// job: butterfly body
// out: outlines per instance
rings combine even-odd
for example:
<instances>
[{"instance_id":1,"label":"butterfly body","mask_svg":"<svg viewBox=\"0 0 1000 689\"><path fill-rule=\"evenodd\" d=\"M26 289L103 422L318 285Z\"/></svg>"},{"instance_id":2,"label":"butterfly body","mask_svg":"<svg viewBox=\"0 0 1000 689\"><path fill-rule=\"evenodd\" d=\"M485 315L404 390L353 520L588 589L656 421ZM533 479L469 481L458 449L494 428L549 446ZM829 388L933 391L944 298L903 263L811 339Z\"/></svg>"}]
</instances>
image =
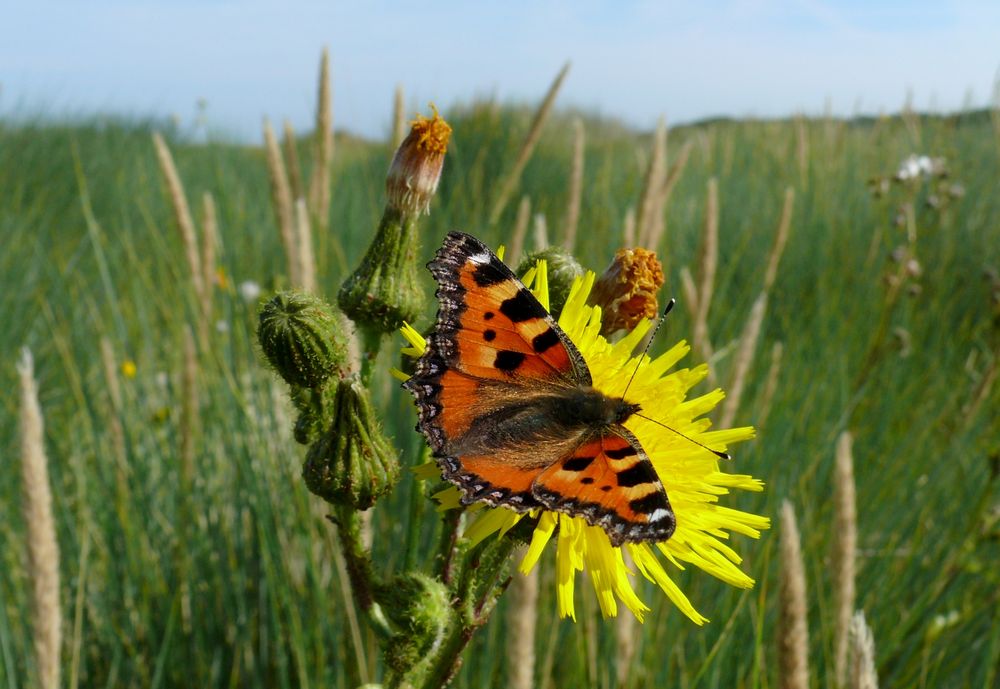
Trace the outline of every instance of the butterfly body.
<instances>
[{"instance_id":1,"label":"butterfly body","mask_svg":"<svg viewBox=\"0 0 1000 689\"><path fill-rule=\"evenodd\" d=\"M450 233L429 267L438 283L439 314L415 373L404 385L416 397L419 417L418 429L425 434L445 478L462 489L462 503L482 502L521 511L543 508L576 516L604 529L613 543L665 540L674 532L675 520L662 484L636 437L623 425L640 409L639 405L594 389L590 372L578 349L530 292L488 248L469 234Z\"/></svg>"}]
</instances>

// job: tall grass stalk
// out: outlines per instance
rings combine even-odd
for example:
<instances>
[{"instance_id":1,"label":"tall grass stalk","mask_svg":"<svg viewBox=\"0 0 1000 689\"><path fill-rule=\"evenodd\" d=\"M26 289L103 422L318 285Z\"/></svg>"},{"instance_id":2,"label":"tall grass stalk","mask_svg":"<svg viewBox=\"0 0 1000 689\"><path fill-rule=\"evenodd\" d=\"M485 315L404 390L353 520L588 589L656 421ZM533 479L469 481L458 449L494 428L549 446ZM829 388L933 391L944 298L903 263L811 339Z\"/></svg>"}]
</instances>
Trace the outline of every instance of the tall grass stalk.
<instances>
[{"instance_id":1,"label":"tall grass stalk","mask_svg":"<svg viewBox=\"0 0 1000 689\"><path fill-rule=\"evenodd\" d=\"M719 421L719 427L724 428L732 427L741 403L743 393L754 358L767 306L768 296L766 290L761 292L755 301L741 335L734 363L732 376L727 395L722 404L722 409Z\"/></svg>"},{"instance_id":2,"label":"tall grass stalk","mask_svg":"<svg viewBox=\"0 0 1000 689\"><path fill-rule=\"evenodd\" d=\"M659 192L657 204L659 210L654 217L654 221L650 230L646 245L651 250L658 251L666 231L666 211L676 186L687 166L693 144L689 140L681 146L676 159L670 167L665 180Z\"/></svg>"},{"instance_id":3,"label":"tall grass stalk","mask_svg":"<svg viewBox=\"0 0 1000 689\"><path fill-rule=\"evenodd\" d=\"M295 201L296 241L298 249L301 287L305 292L315 293L317 289L316 280L316 269L312 235L309 215L305 199L300 198Z\"/></svg>"},{"instance_id":4,"label":"tall grass stalk","mask_svg":"<svg viewBox=\"0 0 1000 689\"><path fill-rule=\"evenodd\" d=\"M299 159L296 135L293 126L286 118L283 122L283 149L291 192L293 199L305 198L305 192L303 184L301 164Z\"/></svg>"},{"instance_id":5,"label":"tall grass stalk","mask_svg":"<svg viewBox=\"0 0 1000 689\"><path fill-rule=\"evenodd\" d=\"M181 413L179 434L180 438L180 455L178 501L178 532L175 550L175 560L181 587L180 594L182 625L186 632L191 629L193 617L189 579L190 558L188 554L188 544L194 520L192 493L195 473L195 446L200 404L197 384L198 372L197 350L194 337L189 326L185 326L183 332L183 363Z\"/></svg>"},{"instance_id":6,"label":"tall grass stalk","mask_svg":"<svg viewBox=\"0 0 1000 689\"><path fill-rule=\"evenodd\" d=\"M273 207L282 243L286 253L289 280L294 287L301 287L302 281L299 245L295 226L294 207L290 185L280 148L269 120L265 118L263 128Z\"/></svg>"},{"instance_id":7,"label":"tall grass stalk","mask_svg":"<svg viewBox=\"0 0 1000 689\"><path fill-rule=\"evenodd\" d=\"M700 283L697 293L697 310L692 332L693 348L704 361L712 358L712 347L709 340L708 315L711 305L718 263L718 234L719 222L718 189L717 179L713 177L708 180L705 219L702 239L700 269Z\"/></svg>"},{"instance_id":8,"label":"tall grass stalk","mask_svg":"<svg viewBox=\"0 0 1000 689\"><path fill-rule=\"evenodd\" d=\"M662 190L666 180L667 134L666 120L660 116L654 135L651 155L646 170L643 186L639 200L637 215L638 244L647 248L653 248L650 244L657 216L661 213Z\"/></svg>"},{"instance_id":9,"label":"tall grass stalk","mask_svg":"<svg viewBox=\"0 0 1000 689\"><path fill-rule=\"evenodd\" d=\"M215 202L210 192L204 192L202 199L202 206L201 223L202 231L201 262L203 273L204 290L202 296L202 322L206 325L211 322L213 314L214 289L216 281L216 274L218 239L218 226Z\"/></svg>"},{"instance_id":10,"label":"tall grass stalk","mask_svg":"<svg viewBox=\"0 0 1000 689\"><path fill-rule=\"evenodd\" d=\"M505 209L509 199L519 183L524 169L530 159L541 136L542 129L550 114L554 105L557 94L570 69L570 63L566 62L550 86L548 91L537 111L532 122L527 135L521 145L513 166L498 185L499 191L494 201L488 218L490 225L495 225Z\"/></svg>"},{"instance_id":11,"label":"tall grass stalk","mask_svg":"<svg viewBox=\"0 0 1000 689\"><path fill-rule=\"evenodd\" d=\"M637 246L636 231L636 214L634 206L630 206L626 209L623 221L622 229L623 247L633 247Z\"/></svg>"},{"instance_id":12,"label":"tall grass stalk","mask_svg":"<svg viewBox=\"0 0 1000 689\"><path fill-rule=\"evenodd\" d=\"M314 134L313 170L310 178L309 195L309 206L314 217L317 231L324 235L329 229L329 214L331 199L330 178L334 149L332 97L330 78L329 49L324 47L321 58L317 95L316 128Z\"/></svg>"},{"instance_id":13,"label":"tall grass stalk","mask_svg":"<svg viewBox=\"0 0 1000 689\"><path fill-rule=\"evenodd\" d=\"M585 132L583 123L580 118L574 118L573 125L574 136L572 166L569 178L569 190L567 196L567 206L563 229L563 247L572 252L575 248L582 195L584 168Z\"/></svg>"},{"instance_id":14,"label":"tall grass stalk","mask_svg":"<svg viewBox=\"0 0 1000 689\"><path fill-rule=\"evenodd\" d=\"M779 686L783 689L809 689L808 636L806 582L801 550L801 542L793 508L790 502L786 500L782 503L780 525L780 591L778 633L778 660Z\"/></svg>"},{"instance_id":15,"label":"tall grass stalk","mask_svg":"<svg viewBox=\"0 0 1000 689\"><path fill-rule=\"evenodd\" d=\"M848 689L878 689L878 679L875 664L875 651L873 634L865 619L864 611L857 611L851 619L850 628L850 648Z\"/></svg>"},{"instance_id":16,"label":"tall grass stalk","mask_svg":"<svg viewBox=\"0 0 1000 689\"><path fill-rule=\"evenodd\" d=\"M761 400L757 408L757 416L753 424L759 428L764 426L770 413L777 388L781 370L784 346L783 342L779 341L772 345L770 361Z\"/></svg>"},{"instance_id":17,"label":"tall grass stalk","mask_svg":"<svg viewBox=\"0 0 1000 689\"><path fill-rule=\"evenodd\" d=\"M835 597L835 675L837 686L844 687L847 674L849 635L855 603L857 528L855 485L853 469L852 434L848 431L843 431L838 438L836 447L834 496L835 514L835 525L832 562Z\"/></svg>"},{"instance_id":18,"label":"tall grass stalk","mask_svg":"<svg viewBox=\"0 0 1000 689\"><path fill-rule=\"evenodd\" d=\"M531 220L531 201L529 196L524 195L519 204L516 220L511 236L509 248L507 252L508 262L512 264L516 264L521 259L527 234Z\"/></svg>"},{"instance_id":19,"label":"tall grass stalk","mask_svg":"<svg viewBox=\"0 0 1000 689\"><path fill-rule=\"evenodd\" d=\"M394 91L392 123L393 122L392 136L390 142L392 150L396 150L402 142L407 133L405 106L405 96L402 84L397 84Z\"/></svg>"},{"instance_id":20,"label":"tall grass stalk","mask_svg":"<svg viewBox=\"0 0 1000 689\"><path fill-rule=\"evenodd\" d=\"M541 213L537 213L534 217L533 228L534 250L538 251L548 247L549 245L547 222L545 214Z\"/></svg>"},{"instance_id":21,"label":"tall grass stalk","mask_svg":"<svg viewBox=\"0 0 1000 689\"><path fill-rule=\"evenodd\" d=\"M57 689L60 684L62 625L59 589L59 548L56 536L52 505L52 496L43 436L43 420L34 373L33 358L29 349L23 348L17 367L20 384L20 442L23 488L23 507L27 532L28 570L31 586L33 645L38 686L44 689Z\"/></svg>"},{"instance_id":22,"label":"tall grass stalk","mask_svg":"<svg viewBox=\"0 0 1000 689\"><path fill-rule=\"evenodd\" d=\"M697 287L690 269L688 266L683 266L679 272L684 301L692 317L696 319L698 312L698 294Z\"/></svg>"},{"instance_id":23,"label":"tall grass stalk","mask_svg":"<svg viewBox=\"0 0 1000 689\"><path fill-rule=\"evenodd\" d=\"M538 612L539 586L539 569L536 565L528 574L515 573L507 593L508 598L507 625L509 632L507 636L507 664L510 674L507 686L511 689L532 689L535 685L534 681L536 661L536 633Z\"/></svg>"},{"instance_id":24,"label":"tall grass stalk","mask_svg":"<svg viewBox=\"0 0 1000 689\"><path fill-rule=\"evenodd\" d=\"M193 288L199 304L201 304L205 289L203 273L199 252L195 226L181 179L169 148L159 133L153 133L153 140L161 172L167 185L169 197L173 208L178 229L180 233L191 277Z\"/></svg>"},{"instance_id":25,"label":"tall grass stalk","mask_svg":"<svg viewBox=\"0 0 1000 689\"><path fill-rule=\"evenodd\" d=\"M784 199L780 218L773 245L769 256L765 275L764 288L767 293L771 290L776 279L778 269L788 238L794 206L795 192L792 187L786 187L784 195Z\"/></svg>"}]
</instances>

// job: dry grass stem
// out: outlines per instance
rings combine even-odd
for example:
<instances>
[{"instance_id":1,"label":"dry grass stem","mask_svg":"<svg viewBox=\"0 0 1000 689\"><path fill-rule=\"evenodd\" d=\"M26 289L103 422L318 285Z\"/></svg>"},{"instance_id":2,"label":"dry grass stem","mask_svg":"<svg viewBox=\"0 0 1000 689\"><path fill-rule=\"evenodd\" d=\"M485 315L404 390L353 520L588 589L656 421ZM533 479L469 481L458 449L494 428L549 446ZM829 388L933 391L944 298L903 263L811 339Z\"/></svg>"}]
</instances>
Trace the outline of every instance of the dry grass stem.
<instances>
[{"instance_id":1,"label":"dry grass stem","mask_svg":"<svg viewBox=\"0 0 1000 689\"><path fill-rule=\"evenodd\" d=\"M537 251L543 250L549 246L548 234L546 217L543 213L539 213L534 216L533 230L534 238L534 250Z\"/></svg>"},{"instance_id":2,"label":"dry grass stem","mask_svg":"<svg viewBox=\"0 0 1000 689\"><path fill-rule=\"evenodd\" d=\"M623 246L628 248L637 247L636 230L636 213L635 208L630 206L626 210L623 222Z\"/></svg>"},{"instance_id":3,"label":"dry grass stem","mask_svg":"<svg viewBox=\"0 0 1000 689\"><path fill-rule=\"evenodd\" d=\"M754 357L766 310L768 294L764 290L755 301L741 335L734 365L732 377L726 398L724 399L719 424L720 428L728 428L732 426L739 408L746 382Z\"/></svg>"},{"instance_id":4,"label":"dry grass stem","mask_svg":"<svg viewBox=\"0 0 1000 689\"><path fill-rule=\"evenodd\" d=\"M489 224L494 225L506 207L509 197L514 191L519 181L524 168L529 160L540 137L542 129L551 112L558 92L570 68L568 61L555 78L535 115L527 135L521 146L514 165L503 179L499 186L499 191L489 216Z\"/></svg>"},{"instance_id":5,"label":"dry grass stem","mask_svg":"<svg viewBox=\"0 0 1000 689\"><path fill-rule=\"evenodd\" d=\"M108 414L108 426L115 456L118 488L122 489L124 482L127 456L124 432L120 416L123 407L123 403L112 342L105 336L101 338L100 345L103 370L110 403Z\"/></svg>"},{"instance_id":6,"label":"dry grass stem","mask_svg":"<svg viewBox=\"0 0 1000 689\"><path fill-rule=\"evenodd\" d=\"M574 140L572 166L563 234L563 245L566 250L572 252L575 247L581 204L584 166L585 134L583 123L579 118L575 118L573 123L574 133Z\"/></svg>"},{"instance_id":7,"label":"dry grass stem","mask_svg":"<svg viewBox=\"0 0 1000 689\"><path fill-rule=\"evenodd\" d=\"M808 689L809 684L808 655L808 637L806 584L799 532L791 502L784 500L781 509L780 566L781 577L778 640L779 685L783 689Z\"/></svg>"},{"instance_id":8,"label":"dry grass stem","mask_svg":"<svg viewBox=\"0 0 1000 689\"><path fill-rule=\"evenodd\" d=\"M182 384L183 392L180 437L180 470L181 484L185 493L190 489L194 474L195 439L199 404L197 385L198 366L195 342L190 327L185 326L184 333L183 353L184 355Z\"/></svg>"},{"instance_id":9,"label":"dry grass stem","mask_svg":"<svg viewBox=\"0 0 1000 689\"><path fill-rule=\"evenodd\" d=\"M834 549L832 563L835 594L835 673L837 686L844 687L846 678L849 642L849 630L854 609L855 594L857 531L855 483L853 471L852 436L848 430L839 435L836 448L835 480L834 493L835 516Z\"/></svg>"},{"instance_id":10,"label":"dry grass stem","mask_svg":"<svg viewBox=\"0 0 1000 689\"><path fill-rule=\"evenodd\" d=\"M616 672L616 687L621 688L626 686L631 673L633 660L636 654L638 641L642 637L636 619L632 614L619 613L614 620L614 630L616 646L615 662ZM634 569L634 564L628 551L623 549L622 554L628 567Z\"/></svg>"},{"instance_id":11,"label":"dry grass stem","mask_svg":"<svg viewBox=\"0 0 1000 689\"><path fill-rule=\"evenodd\" d=\"M216 208L213 197L209 192L204 192L202 199L202 210L201 221L202 231L201 262L205 289L202 295L202 316L205 323L211 322L213 307L214 288L216 281L216 273L218 237L218 228Z\"/></svg>"},{"instance_id":12,"label":"dry grass stem","mask_svg":"<svg viewBox=\"0 0 1000 689\"><path fill-rule=\"evenodd\" d=\"M697 289L691 271L687 266L683 266L680 271L680 276L684 301L689 312L693 318L697 318L698 308L698 298Z\"/></svg>"},{"instance_id":13,"label":"dry grass stem","mask_svg":"<svg viewBox=\"0 0 1000 689\"><path fill-rule=\"evenodd\" d=\"M294 287L301 287L301 267L299 263L299 253L295 227L293 203L290 186L281 152L269 119L264 119L263 129L271 189L272 201L280 234L287 258L289 280Z\"/></svg>"},{"instance_id":14,"label":"dry grass stem","mask_svg":"<svg viewBox=\"0 0 1000 689\"><path fill-rule=\"evenodd\" d=\"M396 151L404 139L407 133L404 90L402 84L397 84L394 91L393 112L393 126L391 144L392 150Z\"/></svg>"},{"instance_id":15,"label":"dry grass stem","mask_svg":"<svg viewBox=\"0 0 1000 689\"><path fill-rule=\"evenodd\" d=\"M309 190L309 205L317 224L317 231L324 233L329 229L329 209L331 196L330 187L330 172L334 151L332 100L330 79L329 50L325 47L322 53L319 79L314 148L314 161Z\"/></svg>"},{"instance_id":16,"label":"dry grass stem","mask_svg":"<svg viewBox=\"0 0 1000 689\"><path fill-rule=\"evenodd\" d=\"M301 165L299 159L296 134L290 121L285 119L283 123L283 142L284 156L287 163L288 176L292 197L294 199L305 198L305 193L302 178Z\"/></svg>"},{"instance_id":17,"label":"dry grass stem","mask_svg":"<svg viewBox=\"0 0 1000 689\"><path fill-rule=\"evenodd\" d=\"M665 182L667 172L666 165L667 129L665 119L661 117L658 122L654 135L652 153L647 167L638 205L637 218L638 241L640 246L653 249L648 243L650 239L655 217L658 214L662 188Z\"/></svg>"},{"instance_id":18,"label":"dry grass stem","mask_svg":"<svg viewBox=\"0 0 1000 689\"><path fill-rule=\"evenodd\" d=\"M522 256L525 241L531 218L531 202L529 196L524 195L519 204L517 216L514 228L511 237L510 247L505 256L508 264L515 266Z\"/></svg>"},{"instance_id":19,"label":"dry grass stem","mask_svg":"<svg viewBox=\"0 0 1000 689\"><path fill-rule=\"evenodd\" d=\"M200 303L205 288L194 222L186 197L182 183L169 148L159 133L153 133L153 140L160 168L168 187L168 191L185 252L195 293Z\"/></svg>"},{"instance_id":20,"label":"dry grass stem","mask_svg":"<svg viewBox=\"0 0 1000 689\"><path fill-rule=\"evenodd\" d=\"M52 497L43 438L43 420L33 368L33 359L29 349L23 348L17 367L20 384L20 432L24 509L28 558L28 568L31 585L33 644L39 687L46 689L55 689L60 686L61 616L59 593L59 551L52 508Z\"/></svg>"},{"instance_id":21,"label":"dry grass stem","mask_svg":"<svg viewBox=\"0 0 1000 689\"><path fill-rule=\"evenodd\" d=\"M654 221L651 227L646 246L652 250L657 250L666 232L666 210L675 187L687 165L693 145L687 141L681 148L675 161L671 166L659 194L657 205L659 210L654 217Z\"/></svg>"},{"instance_id":22,"label":"dry grass stem","mask_svg":"<svg viewBox=\"0 0 1000 689\"><path fill-rule=\"evenodd\" d=\"M775 281L779 264L788 238L794 204L795 190L789 186L785 191L782 210L773 246L769 256L765 277L764 286L765 291L770 291Z\"/></svg>"},{"instance_id":23,"label":"dry grass stem","mask_svg":"<svg viewBox=\"0 0 1000 689\"><path fill-rule=\"evenodd\" d=\"M707 191L706 213L701 250L700 285L698 289L697 310L693 330L693 348L705 361L711 357L711 346L708 339L708 315L711 303L718 260L718 190L717 181L714 177L708 180Z\"/></svg>"},{"instance_id":24,"label":"dry grass stem","mask_svg":"<svg viewBox=\"0 0 1000 689\"><path fill-rule=\"evenodd\" d=\"M849 680L846 686L850 689L878 689L878 681L875 663L875 651L873 634L866 622L863 611L856 611L851 620L849 636L850 640L850 657Z\"/></svg>"},{"instance_id":25,"label":"dry grass stem","mask_svg":"<svg viewBox=\"0 0 1000 689\"><path fill-rule=\"evenodd\" d=\"M783 354L783 343L779 341L774 343L772 347L769 368L761 401L758 407L758 415L754 422L756 426L761 427L764 425L769 414L773 401L774 395L777 389Z\"/></svg>"},{"instance_id":26,"label":"dry grass stem","mask_svg":"<svg viewBox=\"0 0 1000 689\"><path fill-rule=\"evenodd\" d=\"M808 179L809 155L809 143L807 125L805 118L801 115L795 118L796 148L796 155L801 186L805 186Z\"/></svg>"},{"instance_id":27,"label":"dry grass stem","mask_svg":"<svg viewBox=\"0 0 1000 689\"><path fill-rule=\"evenodd\" d=\"M299 265L301 284L301 289L311 293L316 293L316 269L311 228L308 210L304 199L300 198L295 203L296 236L299 253Z\"/></svg>"},{"instance_id":28,"label":"dry grass stem","mask_svg":"<svg viewBox=\"0 0 1000 689\"><path fill-rule=\"evenodd\" d=\"M508 634L507 653L508 666L511 672L508 686L512 689L531 689L534 685L534 678L536 662L536 628L538 611L539 581L538 567L534 567L528 574L515 573L508 591L509 601L507 623Z\"/></svg>"}]
</instances>

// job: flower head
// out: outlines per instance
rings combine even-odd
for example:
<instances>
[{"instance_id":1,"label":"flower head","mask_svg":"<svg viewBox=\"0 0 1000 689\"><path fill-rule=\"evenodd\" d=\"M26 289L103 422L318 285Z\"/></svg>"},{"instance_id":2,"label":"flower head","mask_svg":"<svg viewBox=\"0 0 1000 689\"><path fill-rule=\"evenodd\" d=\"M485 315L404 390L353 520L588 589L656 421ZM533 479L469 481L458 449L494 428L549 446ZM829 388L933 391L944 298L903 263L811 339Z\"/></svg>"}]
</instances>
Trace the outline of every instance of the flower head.
<instances>
[{"instance_id":1,"label":"flower head","mask_svg":"<svg viewBox=\"0 0 1000 689\"><path fill-rule=\"evenodd\" d=\"M602 334L606 335L621 330L632 330L642 321L657 317L657 293L664 281L662 267L654 252L641 248L623 248L618 251L610 265L597 280L589 296L589 304L601 307L604 315L602 322Z\"/></svg>"},{"instance_id":2,"label":"flower head","mask_svg":"<svg viewBox=\"0 0 1000 689\"><path fill-rule=\"evenodd\" d=\"M389 206L400 210L403 214L414 215L429 212L430 201L437 189L452 129L432 105L433 116L429 118L418 115L411 125L411 131L396 151L386 179L386 188Z\"/></svg>"},{"instance_id":3,"label":"flower head","mask_svg":"<svg viewBox=\"0 0 1000 689\"><path fill-rule=\"evenodd\" d=\"M677 520L676 531L668 541L631 543L615 548L602 528L589 525L583 518L539 509L525 515L503 507L491 508L478 502L469 509L476 515L465 535L474 542L508 531L527 515L538 519L520 569L524 573L534 568L549 542L555 540L558 606L561 617L575 617L574 591L577 571L587 570L604 616L616 616L620 601L640 620L649 609L637 595L632 580L637 574L655 583L680 610L698 625L706 622L666 571L665 562L681 569L689 563L732 585L748 589L755 582L739 568L741 557L725 542L733 532L755 537L770 525L767 518L718 505L719 498L735 488L760 492L764 484L749 476L721 472L718 457L696 443L718 448L754 437L750 427L709 431L710 421L704 417L724 396L720 389L686 400L687 392L706 377L708 370L704 364L688 369L670 370L690 351L684 341L655 358L633 356L633 351L648 331L651 323L643 318L619 342L611 343L603 335L602 308L588 304L596 277L589 272L575 281L557 322L582 354L591 372L594 387L609 396L621 396L637 366L641 367L628 391L628 400L639 404L669 429L636 415L624 422L643 446L667 492ZM548 305L546 266L543 261L524 277L542 304ZM443 509L460 508L458 488L448 487L435 496ZM403 328L403 334L412 346L403 351L418 357L424 349L424 340L413 328Z\"/></svg>"}]
</instances>

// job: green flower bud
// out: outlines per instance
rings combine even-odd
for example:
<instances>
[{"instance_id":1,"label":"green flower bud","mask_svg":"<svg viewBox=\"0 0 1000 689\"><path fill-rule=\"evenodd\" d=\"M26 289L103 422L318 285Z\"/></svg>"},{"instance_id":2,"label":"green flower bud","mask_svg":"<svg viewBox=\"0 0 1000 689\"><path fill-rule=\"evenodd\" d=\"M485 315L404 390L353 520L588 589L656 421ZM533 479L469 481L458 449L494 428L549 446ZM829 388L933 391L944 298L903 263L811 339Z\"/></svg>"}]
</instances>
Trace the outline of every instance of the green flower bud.
<instances>
[{"instance_id":1,"label":"green flower bud","mask_svg":"<svg viewBox=\"0 0 1000 689\"><path fill-rule=\"evenodd\" d=\"M427 658L429 650L442 639L449 626L451 615L449 603L450 595L447 587L441 582L423 573L412 572L397 576L375 590L375 598L397 632L386 648L386 663L394 672L403 673Z\"/></svg>"},{"instance_id":2,"label":"green flower bud","mask_svg":"<svg viewBox=\"0 0 1000 689\"><path fill-rule=\"evenodd\" d=\"M259 315L258 339L264 354L273 367L290 385L318 389L335 371L342 377L347 371L347 350L342 338L344 325L339 315L330 305L311 295L298 292L281 292L261 307Z\"/></svg>"},{"instance_id":3,"label":"green flower bud","mask_svg":"<svg viewBox=\"0 0 1000 689\"><path fill-rule=\"evenodd\" d=\"M567 299L574 280L582 276L584 272L582 266L570 252L560 246L551 246L545 249L528 254L520 263L516 271L517 276L522 276L535 266L539 260L545 260L547 264L547 272L549 291L550 312L554 317L558 318Z\"/></svg>"},{"instance_id":4,"label":"green flower bud","mask_svg":"<svg viewBox=\"0 0 1000 689\"><path fill-rule=\"evenodd\" d=\"M291 400L299 412L293 431L293 435L296 441L303 445L310 445L317 440L325 430L329 428L333 420L333 415L335 407L337 386L333 384L328 384L318 388L306 388L293 386L291 394Z\"/></svg>"},{"instance_id":5,"label":"green flower bud","mask_svg":"<svg viewBox=\"0 0 1000 689\"><path fill-rule=\"evenodd\" d=\"M369 509L380 496L388 492L397 482L400 472L396 450L384 436L374 413L368 392L356 379L349 378L338 381L329 414L332 420L328 428L310 448L303 469L303 476L309 490L330 503L348 505L359 510Z\"/></svg>"},{"instance_id":6,"label":"green flower bud","mask_svg":"<svg viewBox=\"0 0 1000 689\"><path fill-rule=\"evenodd\" d=\"M398 209L387 207L376 235L359 266L344 282L338 295L338 303L343 312L361 327L379 333L390 333L396 331L404 321L414 321L422 311L425 304L418 271L416 231L416 215L404 217Z\"/></svg>"}]
</instances>

